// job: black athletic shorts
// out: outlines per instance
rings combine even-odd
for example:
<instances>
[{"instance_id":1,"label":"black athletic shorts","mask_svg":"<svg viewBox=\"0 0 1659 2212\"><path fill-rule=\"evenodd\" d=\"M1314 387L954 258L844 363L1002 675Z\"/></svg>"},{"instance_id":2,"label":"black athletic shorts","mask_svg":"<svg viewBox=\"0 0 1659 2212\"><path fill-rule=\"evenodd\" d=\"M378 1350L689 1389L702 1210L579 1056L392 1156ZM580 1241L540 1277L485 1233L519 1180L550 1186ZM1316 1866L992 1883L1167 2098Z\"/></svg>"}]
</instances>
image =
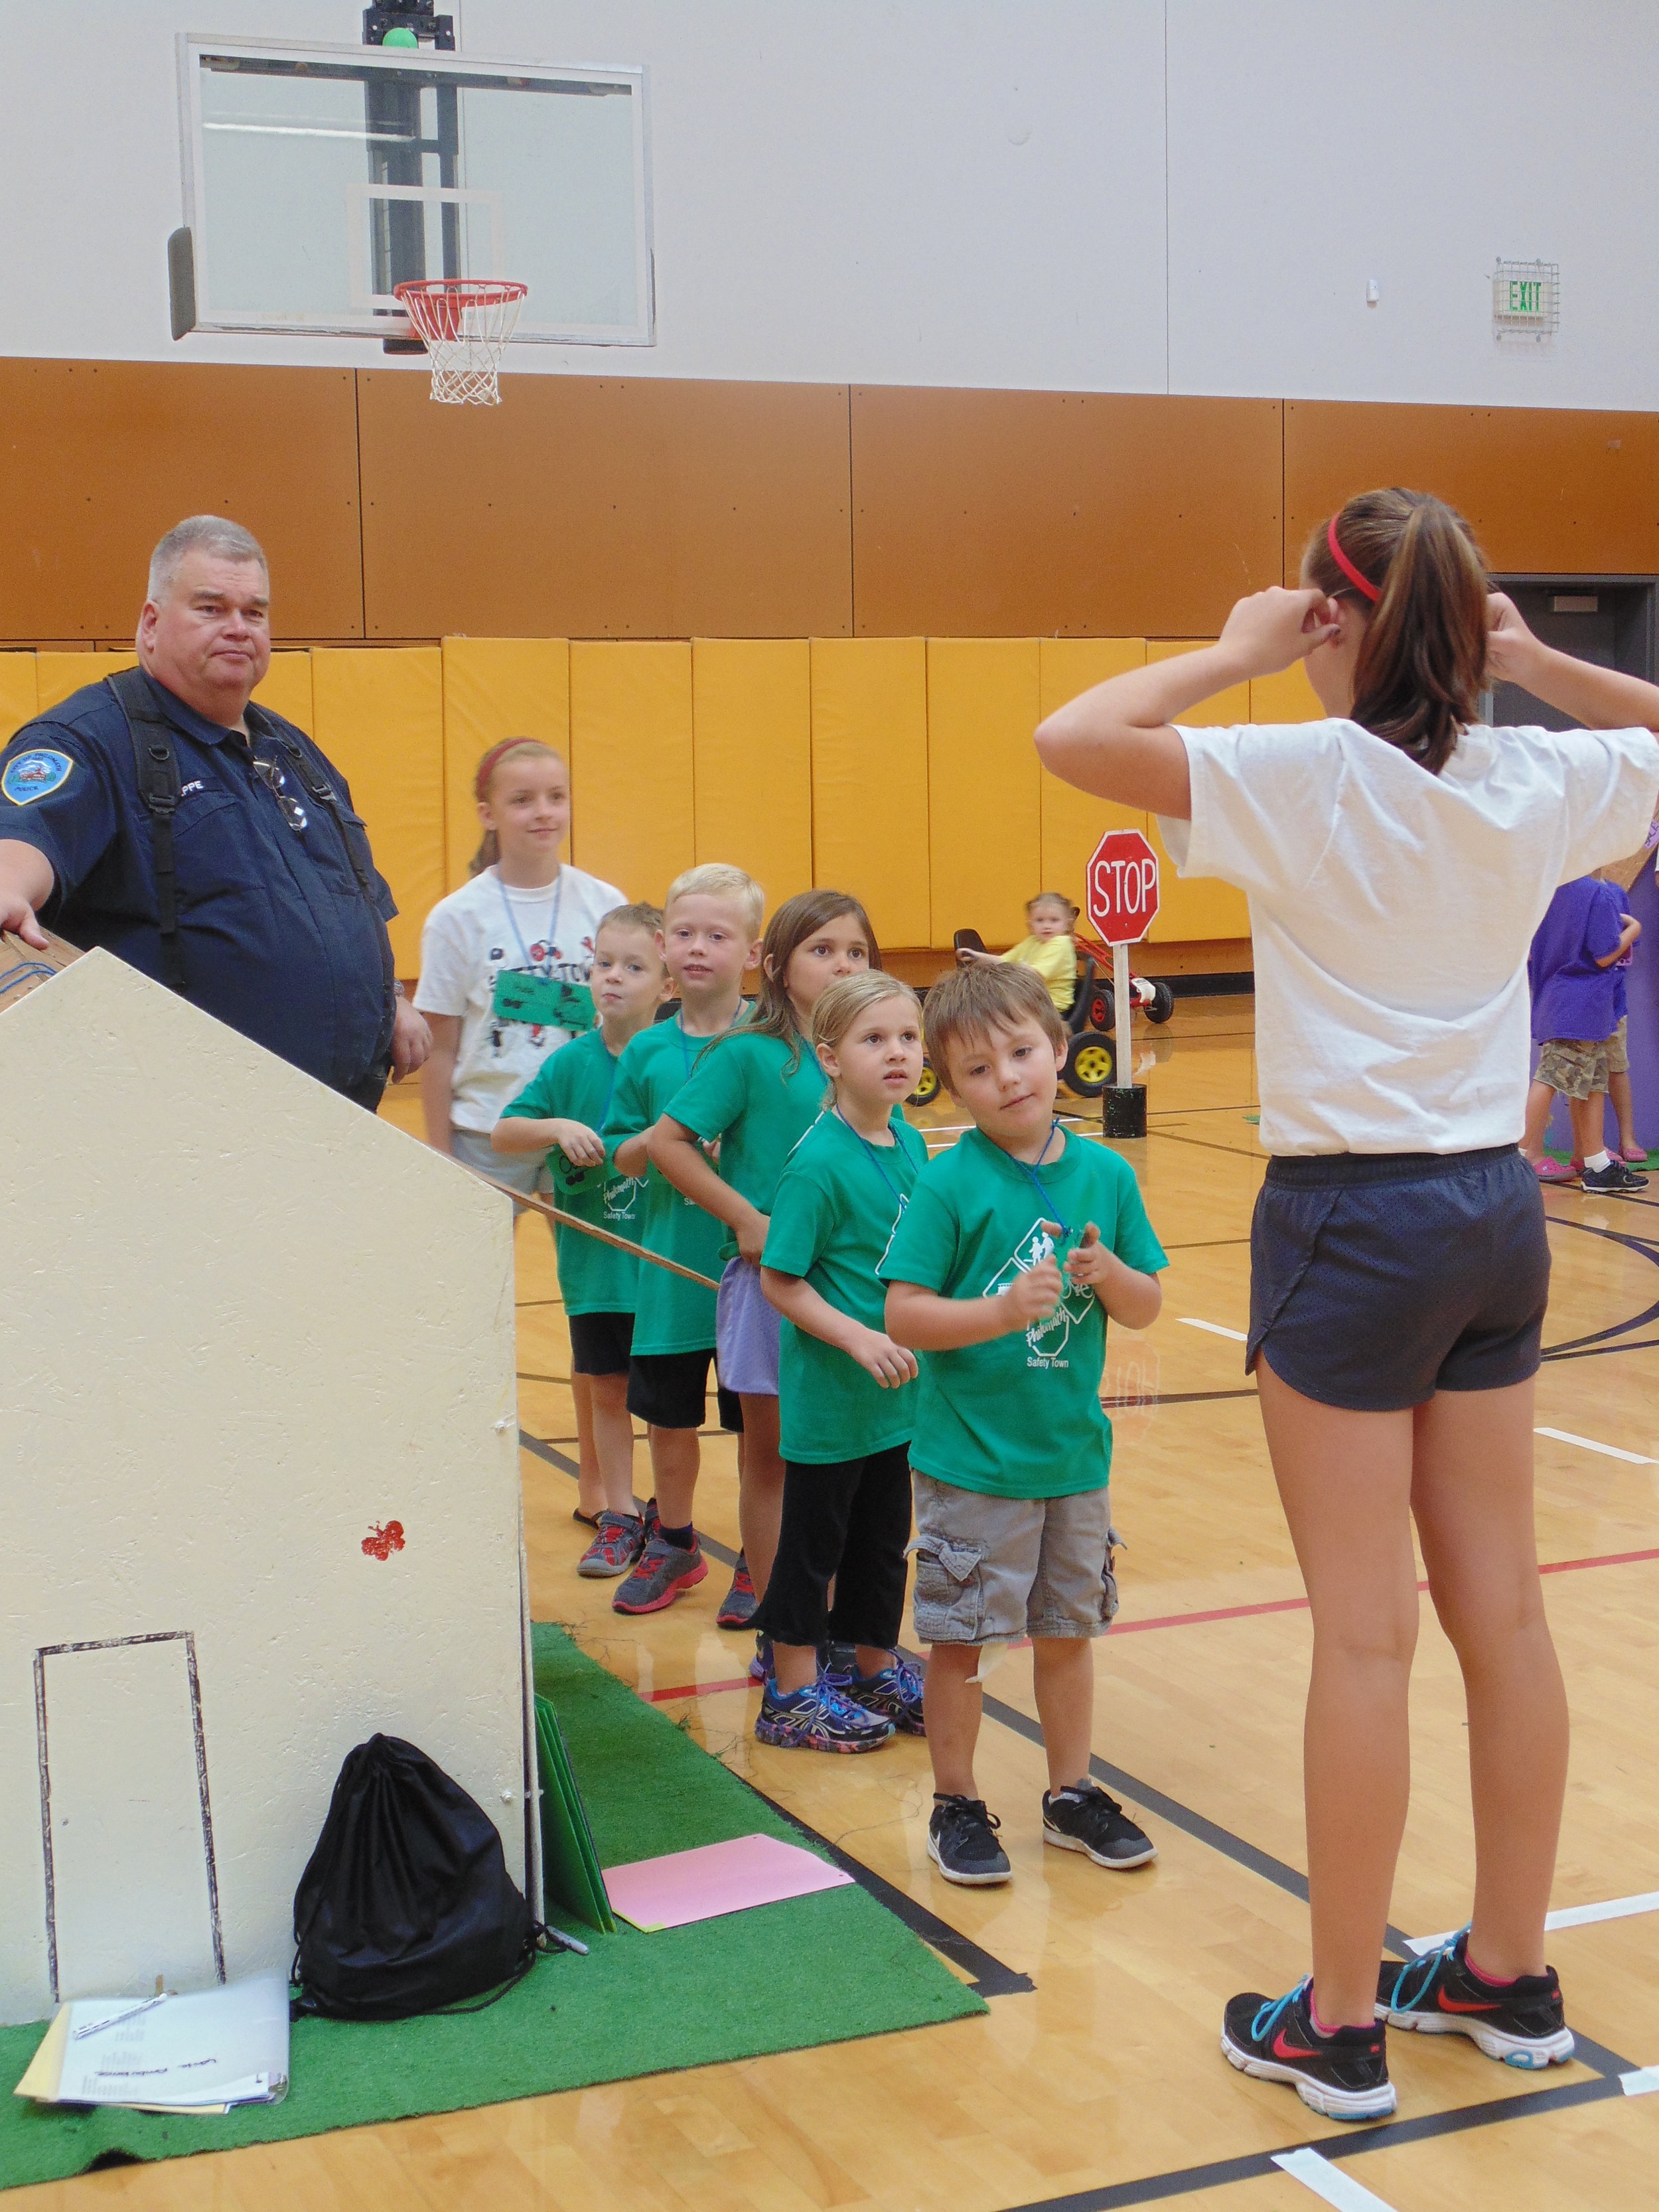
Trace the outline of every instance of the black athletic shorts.
<instances>
[{"instance_id":1,"label":"black athletic shorts","mask_svg":"<svg viewBox=\"0 0 1659 2212\"><path fill-rule=\"evenodd\" d=\"M701 1429L705 1420L708 1377L714 1354L712 1347L707 1350L659 1354L633 1354L629 1365L628 1411L638 1419L667 1429ZM741 1433L743 1424L739 1396L720 1385L716 1377L720 1425L726 1431Z\"/></svg>"},{"instance_id":2,"label":"black athletic shorts","mask_svg":"<svg viewBox=\"0 0 1659 2212\"><path fill-rule=\"evenodd\" d=\"M629 1372L634 1315L630 1312L592 1312L568 1316L574 1373L598 1377L626 1375Z\"/></svg>"},{"instance_id":3,"label":"black athletic shorts","mask_svg":"<svg viewBox=\"0 0 1659 2212\"><path fill-rule=\"evenodd\" d=\"M1471 1391L1508 1387L1536 1374L1551 1265L1537 1176L1513 1146L1456 1154L1327 1155L1273 1159L1251 1224L1251 1316L1245 1364L1249 1372L1261 1352L1279 1379L1316 1401L1355 1411L1395 1411L1418 1407L1440 1390Z\"/></svg>"}]
</instances>

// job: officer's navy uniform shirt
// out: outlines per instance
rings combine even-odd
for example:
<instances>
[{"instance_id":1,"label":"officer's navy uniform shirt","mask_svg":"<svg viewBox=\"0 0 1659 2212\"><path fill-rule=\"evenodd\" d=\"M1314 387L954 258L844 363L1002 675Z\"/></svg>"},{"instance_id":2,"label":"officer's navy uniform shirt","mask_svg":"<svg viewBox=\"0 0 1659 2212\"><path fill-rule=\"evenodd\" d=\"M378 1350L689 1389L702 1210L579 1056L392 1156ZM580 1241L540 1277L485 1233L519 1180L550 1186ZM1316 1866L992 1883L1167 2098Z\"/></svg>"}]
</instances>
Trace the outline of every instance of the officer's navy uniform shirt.
<instances>
[{"instance_id":1,"label":"officer's navy uniform shirt","mask_svg":"<svg viewBox=\"0 0 1659 2212\"><path fill-rule=\"evenodd\" d=\"M145 678L173 732L182 795L173 820L179 945L189 1000L305 1072L342 1091L361 1085L386 1058L394 1018L384 931L397 906L371 860L362 822L351 809L348 786L301 731L256 705L246 714L258 756L285 768L285 792L308 817L302 834L291 830L276 793L253 772L246 741L198 714L158 683ZM0 755L0 838L33 844L52 865L56 885L41 918L80 947L103 946L158 981L163 975L151 821L137 787L129 727L115 696L102 683L88 685L19 731ZM311 798L276 740L282 731L326 773L374 895L366 898L328 808Z\"/></svg>"}]
</instances>

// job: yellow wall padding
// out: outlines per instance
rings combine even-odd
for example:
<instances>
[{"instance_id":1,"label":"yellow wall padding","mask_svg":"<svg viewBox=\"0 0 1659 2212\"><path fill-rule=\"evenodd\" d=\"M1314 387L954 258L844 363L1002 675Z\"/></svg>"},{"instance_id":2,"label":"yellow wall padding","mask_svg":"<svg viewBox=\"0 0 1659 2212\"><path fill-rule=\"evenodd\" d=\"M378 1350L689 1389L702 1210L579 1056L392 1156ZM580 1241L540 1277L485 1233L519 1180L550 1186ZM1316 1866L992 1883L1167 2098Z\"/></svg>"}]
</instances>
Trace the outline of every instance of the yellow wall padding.
<instances>
[{"instance_id":1,"label":"yellow wall padding","mask_svg":"<svg viewBox=\"0 0 1659 2212\"><path fill-rule=\"evenodd\" d=\"M1326 713L1313 689L1304 662L1298 661L1287 670L1273 676L1252 679L1249 685L1249 710L1248 719L1255 724L1279 725L1322 719Z\"/></svg>"},{"instance_id":2,"label":"yellow wall padding","mask_svg":"<svg viewBox=\"0 0 1659 2212\"><path fill-rule=\"evenodd\" d=\"M442 802L443 719L441 653L436 647L399 649L317 648L311 654L316 742L349 783L356 808L366 822L376 865L389 883L400 911L390 931L398 974L406 979L419 973L420 933L426 914L445 890Z\"/></svg>"},{"instance_id":3,"label":"yellow wall padding","mask_svg":"<svg viewBox=\"0 0 1659 2212\"><path fill-rule=\"evenodd\" d=\"M930 942L927 648L921 638L813 639L811 648L814 881L860 896L883 945L923 946Z\"/></svg>"},{"instance_id":4,"label":"yellow wall padding","mask_svg":"<svg viewBox=\"0 0 1659 2212\"><path fill-rule=\"evenodd\" d=\"M33 718L38 710L36 658L33 653L0 653L0 744L6 744L19 727Z\"/></svg>"},{"instance_id":5,"label":"yellow wall padding","mask_svg":"<svg viewBox=\"0 0 1659 2212\"><path fill-rule=\"evenodd\" d=\"M306 735L314 735L314 714L310 653L305 651L273 652L266 676L253 695L254 701L299 727Z\"/></svg>"},{"instance_id":6,"label":"yellow wall padding","mask_svg":"<svg viewBox=\"0 0 1659 2212\"><path fill-rule=\"evenodd\" d=\"M1024 903L1041 889L1040 771L1032 737L1039 714L1038 646L1035 639L933 640L927 648L928 780L932 944L948 946L957 928L973 926L993 946L1006 946L1026 934Z\"/></svg>"},{"instance_id":7,"label":"yellow wall padding","mask_svg":"<svg viewBox=\"0 0 1659 2212\"><path fill-rule=\"evenodd\" d=\"M578 866L623 889L630 901L661 903L670 881L695 860L691 649L688 642L574 642L569 648L571 769L575 811L571 857Z\"/></svg>"},{"instance_id":8,"label":"yellow wall padding","mask_svg":"<svg viewBox=\"0 0 1659 2212\"><path fill-rule=\"evenodd\" d=\"M763 885L769 911L812 884L811 648L805 641L694 641L692 646L695 788L695 853L697 864L725 860L743 868Z\"/></svg>"},{"instance_id":9,"label":"yellow wall padding","mask_svg":"<svg viewBox=\"0 0 1659 2212\"><path fill-rule=\"evenodd\" d=\"M113 673L138 665L137 653L129 650L106 653L38 652L35 655L38 712L45 712L84 686L100 682Z\"/></svg>"},{"instance_id":10,"label":"yellow wall padding","mask_svg":"<svg viewBox=\"0 0 1659 2212\"><path fill-rule=\"evenodd\" d=\"M533 737L568 757L569 750L569 648L563 639L494 639L450 637L443 640L444 782L447 887L453 890L468 880L468 866L483 835L477 811L475 781L477 763L489 749L512 736ZM580 821L581 797L573 781L573 823Z\"/></svg>"},{"instance_id":11,"label":"yellow wall padding","mask_svg":"<svg viewBox=\"0 0 1659 2212\"><path fill-rule=\"evenodd\" d=\"M1165 848L1154 817L1149 817L1146 830L1160 860L1160 908L1148 935L1153 942L1239 938L1249 934L1249 905L1243 893L1212 878L1180 879ZM1250 720L1250 686L1241 682L1184 711L1176 720L1190 726L1228 726ZM1214 640L1155 641L1148 644L1149 662L1200 649Z\"/></svg>"},{"instance_id":12,"label":"yellow wall padding","mask_svg":"<svg viewBox=\"0 0 1659 2212\"><path fill-rule=\"evenodd\" d=\"M1085 878L1088 863L1106 830L1121 827L1146 828L1144 811L1115 804L1078 790L1044 769L1040 771L1042 811L1042 888L1062 892L1082 910L1085 903ZM1147 651L1144 640L1046 639L1040 640L1040 714L1044 718L1091 686L1145 664ZM1079 927L1090 930L1085 915Z\"/></svg>"}]
</instances>

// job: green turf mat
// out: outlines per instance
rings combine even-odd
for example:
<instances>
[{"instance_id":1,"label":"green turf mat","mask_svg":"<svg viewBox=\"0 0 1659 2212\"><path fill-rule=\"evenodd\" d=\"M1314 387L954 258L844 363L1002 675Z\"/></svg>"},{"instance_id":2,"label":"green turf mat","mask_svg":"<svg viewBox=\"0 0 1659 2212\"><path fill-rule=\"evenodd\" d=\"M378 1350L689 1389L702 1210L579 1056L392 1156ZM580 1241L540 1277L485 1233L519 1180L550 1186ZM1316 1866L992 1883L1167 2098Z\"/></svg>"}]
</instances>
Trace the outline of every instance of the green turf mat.
<instances>
[{"instance_id":1,"label":"green turf mat","mask_svg":"<svg viewBox=\"0 0 1659 2212\"><path fill-rule=\"evenodd\" d=\"M473 2015L373 2025L303 2020L292 2029L292 2091L284 2104L206 2119L45 2108L9 2094L41 2040L41 2026L0 2029L0 2188L65 2178L112 2151L151 2159L293 2137L959 2019L987 2008L880 1904L851 1886L672 1931L594 1936L572 1917L568 1925L592 1944L590 1957L549 1956L499 2004ZM802 1840L739 1780L551 1626L533 1630L537 1688L556 1709L603 1863L614 1864L759 1832Z\"/></svg>"}]
</instances>

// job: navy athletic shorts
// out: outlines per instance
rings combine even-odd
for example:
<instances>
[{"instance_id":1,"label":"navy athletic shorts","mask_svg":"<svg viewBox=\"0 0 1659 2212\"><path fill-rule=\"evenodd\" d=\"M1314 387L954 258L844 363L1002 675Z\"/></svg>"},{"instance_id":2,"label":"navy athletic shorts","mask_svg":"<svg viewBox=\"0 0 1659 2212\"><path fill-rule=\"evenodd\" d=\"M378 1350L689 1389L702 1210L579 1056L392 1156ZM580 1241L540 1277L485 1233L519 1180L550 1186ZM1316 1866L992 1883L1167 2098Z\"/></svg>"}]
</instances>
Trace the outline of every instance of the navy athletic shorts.
<instances>
[{"instance_id":1,"label":"navy athletic shorts","mask_svg":"<svg viewBox=\"0 0 1659 2212\"><path fill-rule=\"evenodd\" d=\"M1538 1370L1550 1267L1541 1194L1534 1172L1513 1146L1455 1154L1328 1155L1273 1158L1253 1216L1251 1307L1246 1371L1264 1351L1276 1376L1317 1402L1362 1412L1414 1408L1439 1391L1503 1389L1531 1377Z\"/></svg>"}]
</instances>

